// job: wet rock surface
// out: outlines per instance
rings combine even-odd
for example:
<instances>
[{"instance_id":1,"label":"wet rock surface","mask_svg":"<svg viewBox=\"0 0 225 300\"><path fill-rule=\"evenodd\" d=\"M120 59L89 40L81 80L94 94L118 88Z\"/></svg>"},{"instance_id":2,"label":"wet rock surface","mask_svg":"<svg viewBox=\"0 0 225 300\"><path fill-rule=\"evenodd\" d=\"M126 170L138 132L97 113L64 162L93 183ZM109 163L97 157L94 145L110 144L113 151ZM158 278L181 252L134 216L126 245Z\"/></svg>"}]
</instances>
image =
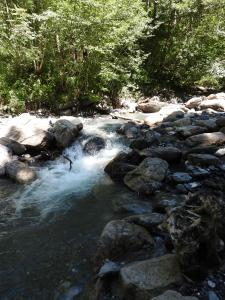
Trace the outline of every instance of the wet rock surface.
<instances>
[{"instance_id":1,"label":"wet rock surface","mask_svg":"<svg viewBox=\"0 0 225 300\"><path fill-rule=\"evenodd\" d=\"M85 144L83 150L86 153L90 155L94 155L95 154L104 148L105 148L106 144L106 142L103 138L99 137L96 136L89 139Z\"/></svg>"},{"instance_id":2,"label":"wet rock surface","mask_svg":"<svg viewBox=\"0 0 225 300\"><path fill-rule=\"evenodd\" d=\"M72 117L68 117L68 119L56 119L55 117L49 118L40 118L28 113L26 113L14 118L6 118L1 126L0 139L0 150L1 154L0 165L0 175L3 176L5 175L16 182L23 183L28 183L36 179L37 175L33 168L29 167L38 167L41 161L54 160L60 153L63 150L75 141L83 127L77 118Z\"/></svg>"},{"instance_id":3,"label":"wet rock surface","mask_svg":"<svg viewBox=\"0 0 225 300\"><path fill-rule=\"evenodd\" d=\"M95 288L99 291L89 299L111 300L188 299L225 299L224 276L223 266L225 261L225 224L224 220L225 210L225 150L225 128L224 93L190 99L186 104L167 104L153 108L153 113L132 115L133 121L125 122L117 131L127 146L124 152L118 153L115 158L106 165L105 171L117 184L130 189L112 200L112 208L115 220L107 223L100 238L94 261ZM36 178L36 173L31 166L35 165L36 157L42 155L48 160L55 150L59 152L79 138L82 127L78 119L67 119L37 120L32 116L26 114L17 118L18 126L10 121L11 125L1 131L0 144L0 173L20 183L28 183ZM97 153L107 146L103 138L91 135L84 148L87 154Z\"/></svg>"},{"instance_id":4,"label":"wet rock surface","mask_svg":"<svg viewBox=\"0 0 225 300\"><path fill-rule=\"evenodd\" d=\"M124 293L134 292L137 296L134 297L134 299L138 299L138 289L143 293L141 294L151 297L160 290L180 281L181 281L181 275L179 267L176 256L170 254L156 258L151 259L133 263L122 268L120 274L121 272L121 280L125 290L128 290Z\"/></svg>"},{"instance_id":5,"label":"wet rock surface","mask_svg":"<svg viewBox=\"0 0 225 300\"><path fill-rule=\"evenodd\" d=\"M69 146L78 136L80 131L82 130L83 126L81 123L75 124L67 120L61 119L63 120L60 120L56 121L50 130L50 132L53 136L54 139L56 143L56 145L59 149L63 149Z\"/></svg>"},{"instance_id":6,"label":"wet rock surface","mask_svg":"<svg viewBox=\"0 0 225 300\"><path fill-rule=\"evenodd\" d=\"M112 299L113 295L120 300L170 299L189 300L220 300L225 299L224 274L216 273L225 260L225 223L223 219L225 212L225 199L224 195L225 187L225 153L224 149L225 141L224 129L225 123L224 93L192 98L183 105L162 105L154 106L151 99L137 107L141 110L151 112L141 118L145 125L133 122L123 126L118 132L128 139L130 147L135 149L137 160L132 165L135 169L122 173L119 179L137 195L145 195L152 206L152 211L135 212L135 209L125 209L128 216L120 215L118 210L114 211L123 221L144 228L151 236L155 242L159 239L165 250L157 253L148 252L149 259L134 255L130 261L125 263L116 279L116 288L111 281L108 286L110 291L108 299ZM124 201L117 201L122 206L128 207L134 203L131 196ZM148 130L151 137L157 137L150 142L147 142ZM125 154L123 154L123 163L130 163ZM113 178L112 174L106 172Z\"/></svg>"},{"instance_id":7,"label":"wet rock surface","mask_svg":"<svg viewBox=\"0 0 225 300\"><path fill-rule=\"evenodd\" d=\"M146 158L137 168L130 172L128 172L124 178L124 183L131 189L137 192L140 192L146 194L151 194L155 192L156 190L160 188L161 184L161 183L165 178L168 167L168 163L165 161L161 159L157 158Z\"/></svg>"},{"instance_id":8,"label":"wet rock surface","mask_svg":"<svg viewBox=\"0 0 225 300\"><path fill-rule=\"evenodd\" d=\"M146 249L148 252L154 246L154 242L150 234L147 230L142 227L138 225L129 223L124 220L114 220L107 224L102 233L100 238L96 256L95 258L97 265L100 265L107 259L119 261L130 261L132 257L135 257L135 255L142 257L142 256Z\"/></svg>"}]
</instances>

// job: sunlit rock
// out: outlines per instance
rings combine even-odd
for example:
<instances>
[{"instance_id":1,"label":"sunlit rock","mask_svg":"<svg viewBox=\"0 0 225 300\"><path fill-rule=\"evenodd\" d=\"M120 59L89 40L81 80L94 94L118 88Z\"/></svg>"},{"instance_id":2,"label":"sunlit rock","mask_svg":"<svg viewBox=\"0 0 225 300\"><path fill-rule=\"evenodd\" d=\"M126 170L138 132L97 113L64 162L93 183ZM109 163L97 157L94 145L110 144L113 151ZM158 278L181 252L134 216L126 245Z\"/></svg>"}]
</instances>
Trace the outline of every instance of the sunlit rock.
<instances>
[{"instance_id":1,"label":"sunlit rock","mask_svg":"<svg viewBox=\"0 0 225 300\"><path fill-rule=\"evenodd\" d=\"M17 161L13 161L8 163L7 163L5 167L6 169L6 175L10 178L14 180L19 183L25 184L30 182L36 179L37 177L37 175L35 171L29 167L24 163Z\"/></svg>"}]
</instances>

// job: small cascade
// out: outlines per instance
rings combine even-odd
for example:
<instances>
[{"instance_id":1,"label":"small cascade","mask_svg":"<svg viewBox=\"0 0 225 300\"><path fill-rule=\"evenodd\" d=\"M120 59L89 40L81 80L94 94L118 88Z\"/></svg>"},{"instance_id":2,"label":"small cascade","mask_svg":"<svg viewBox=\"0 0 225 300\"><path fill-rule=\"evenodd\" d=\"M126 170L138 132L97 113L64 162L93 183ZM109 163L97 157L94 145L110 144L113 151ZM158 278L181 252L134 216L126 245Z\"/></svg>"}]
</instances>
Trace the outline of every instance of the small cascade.
<instances>
[{"instance_id":1,"label":"small cascade","mask_svg":"<svg viewBox=\"0 0 225 300\"><path fill-rule=\"evenodd\" d=\"M104 171L105 165L120 151L126 148L123 143L119 140L118 136L115 131L111 131L111 127L115 121L107 125L105 119L98 118L97 120L89 119L80 120L84 123L84 131L82 136L72 145L64 151L60 157L56 160L47 164L46 166L41 168L38 173L38 179L29 185L23 190L20 190L11 196L14 202L16 211L15 217L22 217L23 211L32 210L42 219L50 215L65 213L74 203L85 196L92 191L93 187L105 176ZM88 155L83 152L83 146L91 136L99 136L106 141L106 147L93 155ZM72 163L72 167L70 171L69 159Z\"/></svg>"}]
</instances>

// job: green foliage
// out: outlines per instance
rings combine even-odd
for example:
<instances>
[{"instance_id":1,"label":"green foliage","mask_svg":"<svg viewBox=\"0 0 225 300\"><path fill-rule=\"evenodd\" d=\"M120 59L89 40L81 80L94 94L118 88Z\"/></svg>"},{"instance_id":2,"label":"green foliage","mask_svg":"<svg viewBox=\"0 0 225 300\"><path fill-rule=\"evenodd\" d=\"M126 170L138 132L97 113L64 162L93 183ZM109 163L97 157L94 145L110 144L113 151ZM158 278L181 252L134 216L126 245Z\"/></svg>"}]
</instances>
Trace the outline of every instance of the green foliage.
<instances>
[{"instance_id":1,"label":"green foliage","mask_svg":"<svg viewBox=\"0 0 225 300\"><path fill-rule=\"evenodd\" d=\"M23 5L17 6L9 1L1 4L0 27L0 58L1 62L0 79L4 92L1 96L4 101L11 102L12 95L25 103L26 107L38 107L42 105L53 107L60 101L74 101L85 96L95 101L105 94L112 98L117 96L120 89L130 81L133 73L142 62L141 53L137 46L137 41L141 36L146 23L147 17L142 1L116 0L83 0L71 1L67 0L57 1L42 1L42 7L35 1L23 1Z\"/></svg>"},{"instance_id":2,"label":"green foliage","mask_svg":"<svg viewBox=\"0 0 225 300\"><path fill-rule=\"evenodd\" d=\"M99 102L105 96L116 102L123 87L128 86L138 86L148 92L155 86L169 85L171 87L187 87L195 85L202 85L217 88L225 87L225 57L224 53L225 45L225 0L134 0L60 0L1 0L0 6L0 101L4 104L8 103L13 110L18 111L28 108L37 108L44 106L51 109L62 103L87 99L94 102Z\"/></svg>"},{"instance_id":3,"label":"green foliage","mask_svg":"<svg viewBox=\"0 0 225 300\"><path fill-rule=\"evenodd\" d=\"M224 73L224 61L225 57L224 53L225 43L225 0L185 0L179 1L161 0L155 1L149 8L149 15L152 20L150 24L155 26L152 35L147 38L143 43L144 49L150 54L146 63L147 78L149 82L154 84L163 83L171 85L184 87L203 83L217 88L222 86L224 81L223 79L225 74L221 77L213 71L213 67L217 61Z\"/></svg>"}]
</instances>

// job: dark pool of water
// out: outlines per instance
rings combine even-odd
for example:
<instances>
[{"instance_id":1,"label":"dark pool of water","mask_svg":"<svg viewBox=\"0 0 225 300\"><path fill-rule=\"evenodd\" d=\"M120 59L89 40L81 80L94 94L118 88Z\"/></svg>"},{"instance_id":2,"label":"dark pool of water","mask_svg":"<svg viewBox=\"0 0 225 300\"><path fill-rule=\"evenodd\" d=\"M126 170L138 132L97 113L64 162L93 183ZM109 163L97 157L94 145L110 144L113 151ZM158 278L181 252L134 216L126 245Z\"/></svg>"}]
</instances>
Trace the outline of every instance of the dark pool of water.
<instances>
[{"instance_id":1,"label":"dark pool of water","mask_svg":"<svg viewBox=\"0 0 225 300\"><path fill-rule=\"evenodd\" d=\"M91 256L95 253L96 243L98 237L103 227L112 217L112 211L110 198L106 195L112 192L114 185L111 181L102 182L98 187L101 191L100 197L93 192L81 199L74 199L74 205L71 205L70 209L61 215L54 216L50 216L44 222L32 224L32 211L27 211L23 212L22 221L16 219L7 226L7 224L1 224L3 229L0 236L0 299L74 299L69 297L76 294L85 284L91 276ZM73 202L72 196L68 201Z\"/></svg>"}]
</instances>

